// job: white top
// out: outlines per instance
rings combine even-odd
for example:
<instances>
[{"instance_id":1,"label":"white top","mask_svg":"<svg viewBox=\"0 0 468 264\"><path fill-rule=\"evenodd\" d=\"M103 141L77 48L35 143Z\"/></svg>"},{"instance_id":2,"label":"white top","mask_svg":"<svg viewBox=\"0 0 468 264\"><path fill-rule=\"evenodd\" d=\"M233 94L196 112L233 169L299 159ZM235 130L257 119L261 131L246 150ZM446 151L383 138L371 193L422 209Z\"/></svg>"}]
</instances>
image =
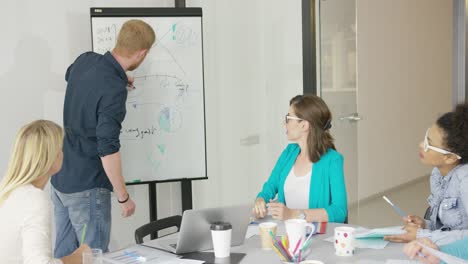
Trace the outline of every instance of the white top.
<instances>
[{"instance_id":1,"label":"white top","mask_svg":"<svg viewBox=\"0 0 468 264\"><path fill-rule=\"evenodd\" d=\"M51 228L51 207L49 197L44 191L29 184L18 188L12 192L8 198L0 206L0 262L12 264L62 264L62 261L52 257Z\"/></svg>"},{"instance_id":2,"label":"white top","mask_svg":"<svg viewBox=\"0 0 468 264\"><path fill-rule=\"evenodd\" d=\"M294 172L294 168L291 169L286 179L284 186L284 191L286 206L291 209L309 209L309 195L311 178L312 170L303 176L297 176Z\"/></svg>"}]
</instances>

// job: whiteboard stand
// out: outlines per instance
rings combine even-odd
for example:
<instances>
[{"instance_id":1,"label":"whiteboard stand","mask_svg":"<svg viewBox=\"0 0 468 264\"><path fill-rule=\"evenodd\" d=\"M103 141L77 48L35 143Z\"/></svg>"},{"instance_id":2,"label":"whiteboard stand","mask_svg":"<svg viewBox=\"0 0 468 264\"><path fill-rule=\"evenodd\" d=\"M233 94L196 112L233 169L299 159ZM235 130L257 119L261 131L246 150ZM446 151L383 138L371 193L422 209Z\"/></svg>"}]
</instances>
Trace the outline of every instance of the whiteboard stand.
<instances>
[{"instance_id":1,"label":"whiteboard stand","mask_svg":"<svg viewBox=\"0 0 468 264\"><path fill-rule=\"evenodd\" d=\"M127 113L123 123L120 137L122 146L123 175L133 175L134 179L129 177L127 185L148 184L150 222L158 219L157 208L157 184L167 182L181 182L181 199L182 211L192 209L192 180L207 179L205 100L203 58L203 28L201 8L185 8L185 0L174 0L175 8L106 8L90 7L92 44L93 51L102 54L112 49L115 45L121 26L129 19L138 18L152 26L158 36L157 41L141 66L132 73L139 89L128 95L126 105Z\"/></svg>"},{"instance_id":2,"label":"whiteboard stand","mask_svg":"<svg viewBox=\"0 0 468 264\"><path fill-rule=\"evenodd\" d=\"M193 208L192 197L192 181L188 179L181 181L181 185L182 203L182 212L186 211L184 210L189 210Z\"/></svg>"},{"instance_id":3,"label":"whiteboard stand","mask_svg":"<svg viewBox=\"0 0 468 264\"><path fill-rule=\"evenodd\" d=\"M181 185L181 193L182 213L187 210L193 209L192 192L192 179L180 179ZM157 182L150 182L146 184L148 184L149 204L149 208L150 222L158 220L157 213ZM134 185L141 185L141 183L126 183L127 186ZM155 234L151 234L151 240L156 238Z\"/></svg>"},{"instance_id":4,"label":"whiteboard stand","mask_svg":"<svg viewBox=\"0 0 468 264\"><path fill-rule=\"evenodd\" d=\"M181 192L182 212L189 210L193 208L192 195L192 184L190 179L185 179L180 181L181 183ZM149 209L150 215L150 221L154 221L157 220L157 205L156 201L157 195L156 186L157 182L153 182L148 184L148 186L150 201ZM130 183L126 185L133 185Z\"/></svg>"},{"instance_id":5,"label":"whiteboard stand","mask_svg":"<svg viewBox=\"0 0 468 264\"><path fill-rule=\"evenodd\" d=\"M184 0L174 0L175 7L178 8L185 8L186 6L186 1Z\"/></svg>"}]
</instances>

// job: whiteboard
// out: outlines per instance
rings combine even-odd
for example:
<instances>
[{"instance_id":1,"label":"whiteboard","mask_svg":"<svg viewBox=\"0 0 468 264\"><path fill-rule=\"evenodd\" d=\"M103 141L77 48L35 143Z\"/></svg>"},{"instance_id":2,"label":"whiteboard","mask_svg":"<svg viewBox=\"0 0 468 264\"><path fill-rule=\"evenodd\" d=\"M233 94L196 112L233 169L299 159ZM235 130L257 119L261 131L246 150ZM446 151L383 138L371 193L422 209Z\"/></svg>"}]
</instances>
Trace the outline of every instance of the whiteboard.
<instances>
[{"instance_id":1,"label":"whiteboard","mask_svg":"<svg viewBox=\"0 0 468 264\"><path fill-rule=\"evenodd\" d=\"M200 8L188 8L184 9L164 8L135 9L131 8L91 8L91 16L93 51L103 54L115 46L117 35L123 23L130 19L141 19L152 26L156 34L156 42L139 68L130 73L135 79L135 90L129 92L126 105L127 112L120 135L123 173L127 183L138 183L207 178L204 93L202 32L202 13Z\"/></svg>"}]
</instances>

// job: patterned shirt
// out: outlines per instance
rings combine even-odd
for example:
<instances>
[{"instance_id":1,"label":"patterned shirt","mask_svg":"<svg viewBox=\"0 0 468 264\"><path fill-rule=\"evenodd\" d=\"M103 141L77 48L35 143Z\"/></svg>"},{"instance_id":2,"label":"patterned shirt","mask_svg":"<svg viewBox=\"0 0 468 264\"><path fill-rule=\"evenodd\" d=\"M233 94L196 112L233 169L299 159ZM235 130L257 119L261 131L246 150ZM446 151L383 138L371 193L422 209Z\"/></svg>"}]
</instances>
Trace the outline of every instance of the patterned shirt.
<instances>
[{"instance_id":1,"label":"patterned shirt","mask_svg":"<svg viewBox=\"0 0 468 264\"><path fill-rule=\"evenodd\" d=\"M431 193L427 200L430 207L430 219L426 221L426 229L422 229L418 230L417 237L427 237L437 244L445 244L454 240L450 237L461 232L449 232L455 230L463 230L468 229L468 164L459 165L452 169L446 176L442 176L437 167L433 169L430 179Z\"/></svg>"}]
</instances>

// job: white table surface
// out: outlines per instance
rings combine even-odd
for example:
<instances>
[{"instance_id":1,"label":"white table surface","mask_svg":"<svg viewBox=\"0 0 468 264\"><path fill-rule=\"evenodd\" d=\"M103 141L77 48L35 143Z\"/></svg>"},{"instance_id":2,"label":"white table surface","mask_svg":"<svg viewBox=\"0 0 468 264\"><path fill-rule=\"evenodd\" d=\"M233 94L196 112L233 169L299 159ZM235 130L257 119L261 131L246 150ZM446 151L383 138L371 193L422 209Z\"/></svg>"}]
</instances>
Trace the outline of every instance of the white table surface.
<instances>
[{"instance_id":1,"label":"white table surface","mask_svg":"<svg viewBox=\"0 0 468 264\"><path fill-rule=\"evenodd\" d=\"M345 263L378 264L385 263L387 259L394 259L409 260L402 251L404 244L398 243L390 243L383 249L356 249L354 256L348 257L340 257L335 255L334 244L323 240L334 235L334 227L339 226L343 226L343 224L328 223L327 226L326 234L313 236L310 248L310 253L305 259L319 260L327 264L330 263ZM246 240L243 245L237 247L233 247L231 252L246 253L246 254L241 263L245 264L264 263L281 263L279 258L273 250L262 250L260 238L259 236L254 236ZM277 235L284 235L284 225L279 224L278 228Z\"/></svg>"},{"instance_id":2,"label":"white table surface","mask_svg":"<svg viewBox=\"0 0 468 264\"><path fill-rule=\"evenodd\" d=\"M383 249L355 249L355 255L350 257L340 257L335 255L334 244L323 240L333 235L335 226L344 226L344 224L327 223L327 227L326 234L313 236L310 248L310 252L305 259L312 260L319 260L327 264L330 263L336 264L347 263L372 264L380 264L385 263L387 259L408 260L402 251L404 244L398 243L390 243ZM244 244L237 246L231 248L231 253L242 253L246 254L239 263L244 264L278 263L281 263L279 256L272 250L265 250L261 249L261 244L260 237L256 235L245 240ZM281 221L278 226L277 235L281 235L285 234L284 225ZM233 264L228 261L222 261L218 263ZM175 233L171 237L176 235ZM350 226L354 225L346 225Z\"/></svg>"}]
</instances>

